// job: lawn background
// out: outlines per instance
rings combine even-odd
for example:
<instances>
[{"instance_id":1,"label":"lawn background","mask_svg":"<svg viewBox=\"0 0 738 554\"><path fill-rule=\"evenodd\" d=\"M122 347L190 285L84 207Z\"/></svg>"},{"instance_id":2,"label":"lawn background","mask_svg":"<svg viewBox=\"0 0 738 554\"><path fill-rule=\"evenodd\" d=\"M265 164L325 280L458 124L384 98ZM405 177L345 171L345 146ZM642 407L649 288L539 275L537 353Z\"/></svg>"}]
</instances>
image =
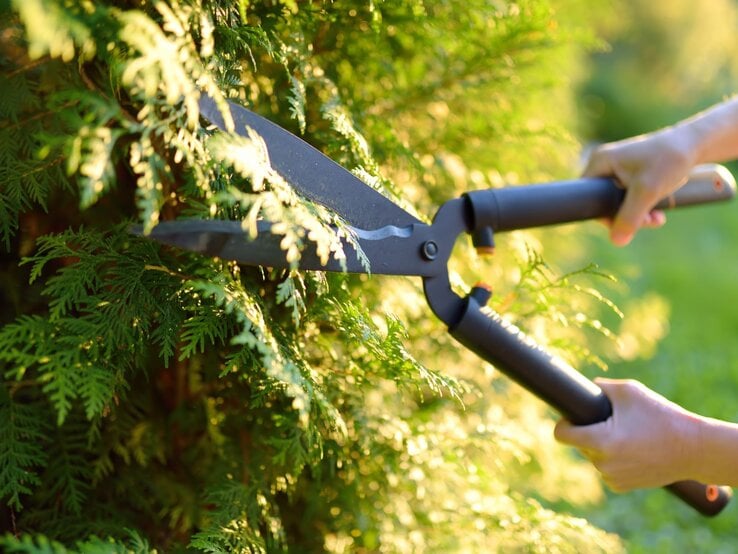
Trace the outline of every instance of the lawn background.
<instances>
[{"instance_id":1,"label":"lawn background","mask_svg":"<svg viewBox=\"0 0 738 554\"><path fill-rule=\"evenodd\" d=\"M608 295L625 312L621 322L614 314L603 313L603 321L615 329L628 327L642 340L655 340L650 357L628 360L611 353L607 377L636 378L670 399L697 413L738 422L738 311L735 300L738 291L738 204L734 203L671 212L664 229L642 231L628 248L612 247L603 226L594 223L586 227L586 248L558 249L565 271L590 261L617 278ZM735 1L712 0L700 4L700 10L693 11L689 2L652 3L641 0L628 0L614 4L613 20L603 21L600 31L610 48L593 56L591 77L581 89L584 136L593 142L617 140L672 124L736 92L737 43L734 39L738 9ZM663 491L641 491L624 495L607 494L607 499L593 510L582 512L589 520L626 538L630 552L734 552L738 537L738 508L735 501L716 519L703 518ZM728 165L735 175L738 165ZM589 376L603 374L595 369Z\"/></svg>"}]
</instances>

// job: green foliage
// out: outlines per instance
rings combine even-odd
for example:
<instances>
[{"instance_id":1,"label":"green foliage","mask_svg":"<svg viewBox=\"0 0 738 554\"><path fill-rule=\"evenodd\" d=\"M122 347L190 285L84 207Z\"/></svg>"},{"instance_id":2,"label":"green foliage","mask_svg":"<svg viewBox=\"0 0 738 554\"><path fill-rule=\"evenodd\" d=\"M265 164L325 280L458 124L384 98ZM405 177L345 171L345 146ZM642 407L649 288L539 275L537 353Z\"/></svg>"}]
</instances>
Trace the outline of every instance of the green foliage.
<instances>
[{"instance_id":1,"label":"green foliage","mask_svg":"<svg viewBox=\"0 0 738 554\"><path fill-rule=\"evenodd\" d=\"M676 0L668 3L656 3L639 0L610 0L610 9L597 23L600 33L609 42L609 47L593 58L592 74L582 86L582 106L587 113L585 131L591 140L613 140L635 135L671 124L677 120L691 115L735 92L738 75L737 50L733 35L738 16L738 9L732 0L711 0L696 12L687 0Z\"/></svg>"},{"instance_id":2,"label":"green foliage","mask_svg":"<svg viewBox=\"0 0 738 554\"><path fill-rule=\"evenodd\" d=\"M16 403L9 395L7 390L3 387L0 402L0 495L5 499L10 507L17 510L23 509L19 496L30 494L33 487L40 485L41 481L34 469L45 466L49 458L43 447L48 429L42 411L30 403Z\"/></svg>"},{"instance_id":3,"label":"green foliage","mask_svg":"<svg viewBox=\"0 0 738 554\"><path fill-rule=\"evenodd\" d=\"M217 101L232 97L306 138L382 193L428 216L439 202L470 189L568 174L577 148L568 119L574 108L567 68L576 71L583 49L597 42L584 31L585 2L450 0L446 2L296 2L12 0L1 4L0 63L0 223L3 312L0 330L0 434L0 525L9 532L0 543L9 552L171 551L246 552L620 551L619 539L551 507L556 502L592 503L602 494L592 469L554 450L547 411L454 343L431 317L416 281L299 272L299 255L309 242L323 259L346 259L341 244L352 235L338 217L300 197L271 167L261 137L203 127L196 102L202 90ZM540 244L522 233L495 265L475 259L459 266L453 278L462 290L478 274L491 274L516 297L505 314L577 363L586 363L591 353L574 349L596 320L579 317L600 297L584 280L588 271L557 277L541 271ZM166 247L128 232L134 220L147 232L159 221L181 218L237 219L254 236L259 219L269 220L292 267L288 272L251 268ZM551 324L566 324L566 337L546 333ZM564 290L583 300L571 305Z\"/></svg>"},{"instance_id":4,"label":"green foliage","mask_svg":"<svg viewBox=\"0 0 738 554\"><path fill-rule=\"evenodd\" d=\"M103 539L96 537L91 537L87 540L77 541L72 549L66 547L60 543L41 535L33 537L27 535L19 539L9 535L0 538L0 545L4 548L4 552L21 554L145 554L156 552L150 548L147 541L135 532L128 532L129 539L122 541L116 541L112 539Z\"/></svg>"}]
</instances>

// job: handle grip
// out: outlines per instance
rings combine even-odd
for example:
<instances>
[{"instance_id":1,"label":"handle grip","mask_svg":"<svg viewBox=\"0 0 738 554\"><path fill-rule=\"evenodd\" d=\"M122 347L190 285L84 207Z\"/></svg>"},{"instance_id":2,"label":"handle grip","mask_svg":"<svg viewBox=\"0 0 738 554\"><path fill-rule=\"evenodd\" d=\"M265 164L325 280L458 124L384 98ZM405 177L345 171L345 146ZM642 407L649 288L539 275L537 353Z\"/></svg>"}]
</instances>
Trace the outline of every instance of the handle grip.
<instances>
[{"instance_id":1,"label":"handle grip","mask_svg":"<svg viewBox=\"0 0 738 554\"><path fill-rule=\"evenodd\" d=\"M484 359L490 362L515 381L547 403L576 425L587 425L604 421L612 415L612 409L609 399L598 386L562 360L546 352L527 337L516 327L506 322L496 314L489 315L482 312L479 304L473 296L469 296L460 320L449 331L458 341ZM730 488L702 484L695 481L681 481L665 487L705 516L715 516L726 506L732 495Z\"/></svg>"},{"instance_id":2,"label":"handle grip","mask_svg":"<svg viewBox=\"0 0 738 554\"><path fill-rule=\"evenodd\" d=\"M576 180L475 191L466 194L472 208L475 229L490 228L494 231L505 231L593 219L611 217L615 215L625 196L625 189L619 187L613 178L584 178ZM736 195L736 183L731 173L723 166L715 164L706 164L695 167L686 183L672 195L657 203L656 209L669 209L677 207L730 200Z\"/></svg>"}]
</instances>

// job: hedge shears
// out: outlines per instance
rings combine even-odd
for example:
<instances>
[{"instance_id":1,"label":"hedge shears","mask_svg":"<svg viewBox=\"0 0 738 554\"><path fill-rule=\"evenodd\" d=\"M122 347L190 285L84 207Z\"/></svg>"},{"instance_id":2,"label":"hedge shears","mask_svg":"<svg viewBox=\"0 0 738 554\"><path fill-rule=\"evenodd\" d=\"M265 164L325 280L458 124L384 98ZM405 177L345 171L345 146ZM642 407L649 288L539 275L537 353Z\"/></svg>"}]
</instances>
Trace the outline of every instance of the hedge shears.
<instances>
[{"instance_id":1,"label":"hedge shears","mask_svg":"<svg viewBox=\"0 0 738 554\"><path fill-rule=\"evenodd\" d=\"M452 337L554 408L574 424L586 425L604 421L613 414L610 401L596 384L559 358L548 353L497 314L484 307L491 294L486 286L476 286L463 298L451 289L447 264L458 236L469 234L476 248L483 251L493 248L495 234L499 232L614 216L626 193L612 178L593 178L473 191L442 204L430 224L423 222L292 133L232 101L217 103L205 94L199 102L202 117L221 130L225 130L224 110L228 109L237 133L247 137L250 129L264 140L271 166L300 194L334 212L347 223L354 239L344 241L345 260L324 259L308 244L297 262L298 269L414 276L422 278L425 296L432 312L446 324ZM204 220L179 220L158 223L148 236L165 244L247 265L289 269L292 265L280 245L280 236L269 232L270 221L259 221L257 236L250 236L240 221ZM661 209L733 199L736 181L723 166L711 165L697 167L686 184L674 194L656 206ZM683 480L665 487L703 514L712 516L720 512L732 496L729 488ZM362 262L355 246L359 246L365 258Z\"/></svg>"}]
</instances>

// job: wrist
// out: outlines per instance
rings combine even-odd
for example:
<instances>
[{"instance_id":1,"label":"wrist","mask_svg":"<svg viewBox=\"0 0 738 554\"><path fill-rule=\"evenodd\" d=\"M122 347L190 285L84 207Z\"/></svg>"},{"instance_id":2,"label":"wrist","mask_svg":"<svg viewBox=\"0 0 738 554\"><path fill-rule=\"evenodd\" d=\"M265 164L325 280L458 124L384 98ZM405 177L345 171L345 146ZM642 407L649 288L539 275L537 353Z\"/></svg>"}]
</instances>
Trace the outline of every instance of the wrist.
<instances>
[{"instance_id":1,"label":"wrist","mask_svg":"<svg viewBox=\"0 0 738 554\"><path fill-rule=\"evenodd\" d=\"M690 168L704 161L701 159L704 155L705 145L704 137L699 126L690 125L687 121L674 126L668 127L658 132L662 135L663 142L670 153L671 159L677 161L683 168Z\"/></svg>"},{"instance_id":2,"label":"wrist","mask_svg":"<svg viewBox=\"0 0 738 554\"><path fill-rule=\"evenodd\" d=\"M692 165L701 163L718 162L734 159L738 154L738 96L683 121L668 129L677 135L677 143L681 149L690 154Z\"/></svg>"},{"instance_id":3,"label":"wrist","mask_svg":"<svg viewBox=\"0 0 738 554\"><path fill-rule=\"evenodd\" d=\"M690 462L690 478L706 483L725 485L738 486L738 475L735 468L738 457L738 425L731 423L707 417L697 416L695 424L694 444L692 448L692 458Z\"/></svg>"},{"instance_id":4,"label":"wrist","mask_svg":"<svg viewBox=\"0 0 738 554\"><path fill-rule=\"evenodd\" d=\"M706 438L709 434L709 423L708 419L686 410L681 410L678 416L673 419L675 452L673 453L676 468L679 474L675 476L677 480L691 479L700 480L706 469L705 458Z\"/></svg>"}]
</instances>

